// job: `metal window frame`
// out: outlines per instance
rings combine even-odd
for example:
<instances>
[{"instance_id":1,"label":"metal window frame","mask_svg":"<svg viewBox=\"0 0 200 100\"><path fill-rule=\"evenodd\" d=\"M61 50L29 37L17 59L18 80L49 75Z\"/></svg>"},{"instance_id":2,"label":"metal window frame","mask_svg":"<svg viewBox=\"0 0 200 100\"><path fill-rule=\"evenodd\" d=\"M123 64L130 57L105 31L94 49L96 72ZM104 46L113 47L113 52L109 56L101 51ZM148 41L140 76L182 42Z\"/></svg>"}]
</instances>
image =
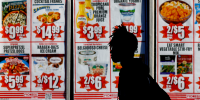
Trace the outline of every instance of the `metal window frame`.
<instances>
[{"instance_id":1,"label":"metal window frame","mask_svg":"<svg viewBox=\"0 0 200 100\"><path fill-rule=\"evenodd\" d=\"M65 16L66 20L65 19L66 27L65 25L66 29L65 27L66 33L65 31L66 35L65 33L66 37L66 43L67 41L65 49L67 55L65 56L67 57L66 62L66 71L64 72L66 72L65 76L66 86L65 90L66 88L66 100L70 100L70 94L71 96L70 92L71 93L70 85L71 79L70 81L71 75L70 76L71 72L71 67L70 69L71 65L71 19L72 21L71 16L71 11L72 13L71 8L71 4L72 0L66 0L66 4L65 8L66 8L65 12Z\"/></svg>"},{"instance_id":2,"label":"metal window frame","mask_svg":"<svg viewBox=\"0 0 200 100\"><path fill-rule=\"evenodd\" d=\"M154 79L156 79L156 75L155 71L156 73L155 68L156 68L155 65L155 56L156 58L155 53L155 44L154 46L155 42L155 38L156 40L155 35L155 10L156 12L155 7L155 0L149 0L149 24L152 24L150 25L149 26L149 60L150 74Z\"/></svg>"}]
</instances>

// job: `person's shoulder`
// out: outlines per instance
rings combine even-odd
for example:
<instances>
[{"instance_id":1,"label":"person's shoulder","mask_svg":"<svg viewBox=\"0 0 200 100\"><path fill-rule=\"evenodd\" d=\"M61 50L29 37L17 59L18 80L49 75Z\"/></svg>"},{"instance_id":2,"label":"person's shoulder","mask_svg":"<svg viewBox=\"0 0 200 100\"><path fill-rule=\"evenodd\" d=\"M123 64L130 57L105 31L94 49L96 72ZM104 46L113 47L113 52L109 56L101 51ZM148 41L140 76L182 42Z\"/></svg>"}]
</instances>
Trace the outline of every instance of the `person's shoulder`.
<instances>
[{"instance_id":1,"label":"person's shoulder","mask_svg":"<svg viewBox=\"0 0 200 100\"><path fill-rule=\"evenodd\" d=\"M143 69L144 73L150 74L149 73L149 66L144 63L141 58L134 58L133 62L134 60L134 65L138 66Z\"/></svg>"}]
</instances>

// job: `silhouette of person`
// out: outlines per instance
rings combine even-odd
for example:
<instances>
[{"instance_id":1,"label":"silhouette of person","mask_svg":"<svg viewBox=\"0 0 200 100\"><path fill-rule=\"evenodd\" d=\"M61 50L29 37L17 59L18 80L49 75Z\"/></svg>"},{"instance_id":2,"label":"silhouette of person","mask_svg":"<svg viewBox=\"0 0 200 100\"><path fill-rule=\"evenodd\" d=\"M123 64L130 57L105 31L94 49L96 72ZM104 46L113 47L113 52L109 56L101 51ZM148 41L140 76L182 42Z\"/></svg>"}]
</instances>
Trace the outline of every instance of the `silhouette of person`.
<instances>
[{"instance_id":1,"label":"silhouette of person","mask_svg":"<svg viewBox=\"0 0 200 100\"><path fill-rule=\"evenodd\" d=\"M109 37L112 37L111 41L109 42L111 58L113 62L120 62L122 66L119 75L118 92L119 100L170 100L170 98L166 92L162 89L160 87L156 82L149 74L149 67L143 63L141 59L137 58L133 58L134 54L134 53L137 49L138 45L138 43L137 39L135 35L128 32L125 26L121 25L114 29L113 34Z\"/></svg>"}]
</instances>

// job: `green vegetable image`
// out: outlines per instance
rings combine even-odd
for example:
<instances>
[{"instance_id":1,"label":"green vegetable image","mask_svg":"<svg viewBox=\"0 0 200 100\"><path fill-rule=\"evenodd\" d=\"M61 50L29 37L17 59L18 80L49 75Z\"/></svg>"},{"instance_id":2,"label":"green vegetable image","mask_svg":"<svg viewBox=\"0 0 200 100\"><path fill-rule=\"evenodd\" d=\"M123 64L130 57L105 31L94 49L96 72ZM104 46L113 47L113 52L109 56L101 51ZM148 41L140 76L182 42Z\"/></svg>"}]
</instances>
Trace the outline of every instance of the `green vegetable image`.
<instances>
[{"instance_id":1,"label":"green vegetable image","mask_svg":"<svg viewBox=\"0 0 200 100\"><path fill-rule=\"evenodd\" d=\"M6 15L8 12L6 8L5 10L5 6L8 5L8 2L4 2L2 3L3 9L3 17L6 16Z\"/></svg>"}]
</instances>

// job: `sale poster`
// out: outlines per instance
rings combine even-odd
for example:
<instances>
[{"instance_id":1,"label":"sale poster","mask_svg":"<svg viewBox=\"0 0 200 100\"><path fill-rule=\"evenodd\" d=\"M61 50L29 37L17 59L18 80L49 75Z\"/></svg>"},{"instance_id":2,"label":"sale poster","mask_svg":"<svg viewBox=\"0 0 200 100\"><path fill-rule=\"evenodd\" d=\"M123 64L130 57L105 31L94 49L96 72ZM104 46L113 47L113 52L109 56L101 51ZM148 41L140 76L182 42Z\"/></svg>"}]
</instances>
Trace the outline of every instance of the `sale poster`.
<instances>
[{"instance_id":1,"label":"sale poster","mask_svg":"<svg viewBox=\"0 0 200 100\"><path fill-rule=\"evenodd\" d=\"M200 91L200 77L199 70L200 72L199 55L199 50L200 44L199 46L200 40L199 42L200 24L199 18L200 12L200 4L199 0L173 0L169 1L165 0L157 0L156 8L156 24L157 22L156 29L156 67L157 73L156 71L157 82L161 88L165 90L169 95L172 100L183 100L187 99L196 100L200 99L199 93Z\"/></svg>"},{"instance_id":2,"label":"sale poster","mask_svg":"<svg viewBox=\"0 0 200 100\"><path fill-rule=\"evenodd\" d=\"M67 32L65 32L66 28L66 19L65 15L66 1L64 0L1 0L0 3L1 6L0 11L0 75L0 99L5 100L66 100L66 71L67 67L66 62L66 38Z\"/></svg>"},{"instance_id":3,"label":"sale poster","mask_svg":"<svg viewBox=\"0 0 200 100\"><path fill-rule=\"evenodd\" d=\"M74 87L74 100L78 100L82 99L87 100L98 100L103 99L108 100L117 99L118 90L119 74L120 70L122 67L120 62L114 63L110 56L110 48L108 44L111 40L110 36L115 27L123 24L131 34L133 34L137 37L138 41L138 48L135 52L134 58L141 58L145 63L145 56L147 56L146 51L146 38L145 23L143 23L145 19L143 15L145 9L143 0L73 0L73 34L73 49L74 69L74 79L73 83Z\"/></svg>"}]
</instances>

